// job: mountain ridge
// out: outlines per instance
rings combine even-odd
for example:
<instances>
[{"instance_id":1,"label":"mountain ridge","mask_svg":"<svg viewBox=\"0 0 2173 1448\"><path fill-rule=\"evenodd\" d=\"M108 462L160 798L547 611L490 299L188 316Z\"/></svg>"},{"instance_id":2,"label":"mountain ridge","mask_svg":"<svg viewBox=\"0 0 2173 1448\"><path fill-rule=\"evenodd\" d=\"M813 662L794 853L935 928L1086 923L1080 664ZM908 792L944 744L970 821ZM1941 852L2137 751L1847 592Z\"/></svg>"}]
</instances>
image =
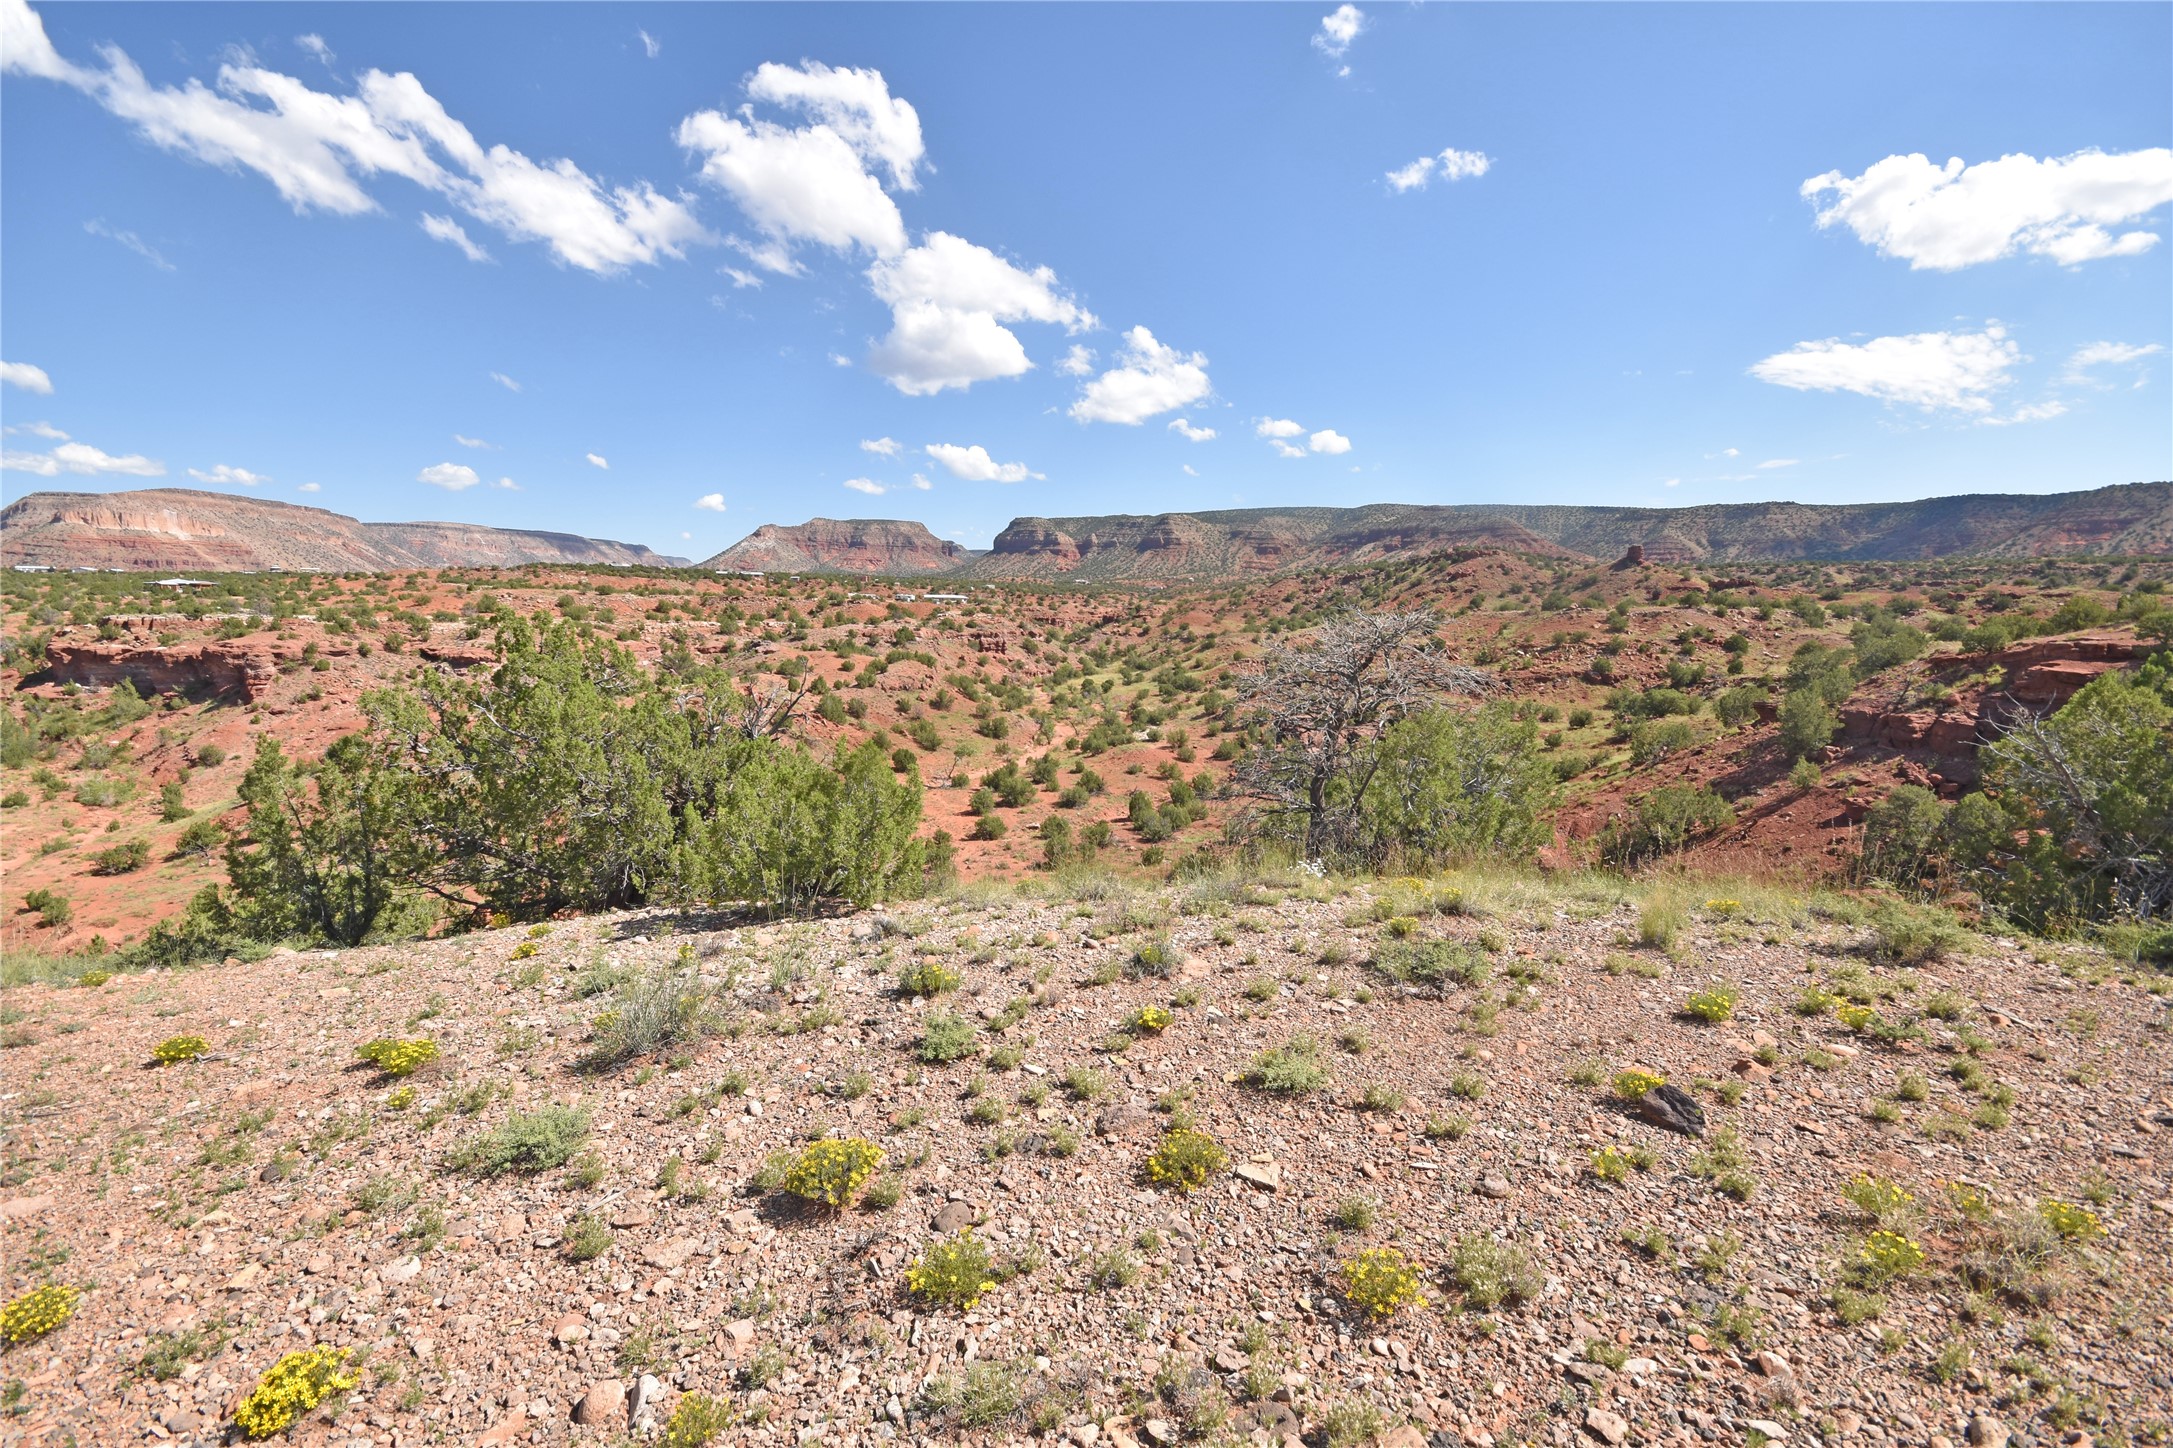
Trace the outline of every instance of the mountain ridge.
<instances>
[{"instance_id":1,"label":"mountain ridge","mask_svg":"<svg viewBox=\"0 0 2173 1448\"><path fill-rule=\"evenodd\" d=\"M518 566L529 563L586 563L682 567L688 560L656 553L644 546L551 531L432 521L368 523L323 508L184 488L155 488L103 493L34 491L0 509L0 555L8 565L211 571L265 570L378 572L416 568Z\"/></svg>"},{"instance_id":2,"label":"mountain ridge","mask_svg":"<svg viewBox=\"0 0 2173 1448\"><path fill-rule=\"evenodd\" d=\"M2054 494L1968 494L1886 503L1832 504L1761 502L1661 508L1540 504L1372 504L1349 508L1294 507L1013 519L986 552L969 552L935 539L922 524L898 520L815 520L799 525L767 524L704 563L703 567L889 575L937 575L982 580L1075 578L1098 582L1193 582L1263 576L1308 567L1371 562L1459 547L1478 547L1583 560L1610 560L1637 545L1648 563L1689 563L1792 559L1897 560L1953 556L2053 556L2079 553L2158 554L2173 552L2173 482L2149 482ZM881 533L913 544L894 566L885 566L877 536ZM939 559L925 545L947 550Z\"/></svg>"}]
</instances>

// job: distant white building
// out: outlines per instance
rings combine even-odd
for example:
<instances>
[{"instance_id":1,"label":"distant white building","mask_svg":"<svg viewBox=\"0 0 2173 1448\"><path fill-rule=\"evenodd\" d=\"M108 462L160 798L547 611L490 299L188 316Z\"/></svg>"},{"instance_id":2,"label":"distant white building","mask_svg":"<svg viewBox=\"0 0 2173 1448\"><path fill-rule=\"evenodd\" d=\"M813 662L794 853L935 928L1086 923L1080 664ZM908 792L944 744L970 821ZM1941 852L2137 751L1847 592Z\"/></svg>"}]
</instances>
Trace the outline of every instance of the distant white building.
<instances>
[{"instance_id":1,"label":"distant white building","mask_svg":"<svg viewBox=\"0 0 2173 1448\"><path fill-rule=\"evenodd\" d=\"M929 593L924 596L926 601L937 603L951 603L964 604L969 601L966 595L960 594L936 593Z\"/></svg>"},{"instance_id":2,"label":"distant white building","mask_svg":"<svg viewBox=\"0 0 2173 1448\"><path fill-rule=\"evenodd\" d=\"M178 589L197 587L212 586L212 581L176 577L154 581L154 586Z\"/></svg>"}]
</instances>

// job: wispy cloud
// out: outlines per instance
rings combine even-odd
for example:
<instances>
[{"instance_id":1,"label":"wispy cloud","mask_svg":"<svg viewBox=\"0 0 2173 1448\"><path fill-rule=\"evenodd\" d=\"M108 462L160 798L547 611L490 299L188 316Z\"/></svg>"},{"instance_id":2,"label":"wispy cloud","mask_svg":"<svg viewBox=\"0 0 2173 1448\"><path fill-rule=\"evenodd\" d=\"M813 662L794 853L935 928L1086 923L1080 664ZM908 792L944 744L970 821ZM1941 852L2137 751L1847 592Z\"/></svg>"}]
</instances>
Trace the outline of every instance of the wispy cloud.
<instances>
[{"instance_id":1,"label":"wispy cloud","mask_svg":"<svg viewBox=\"0 0 2173 1448\"><path fill-rule=\"evenodd\" d=\"M221 463L207 471L191 468L187 470L188 476L201 482L218 485L237 485L247 487L256 487L274 480L267 476L255 473L248 469L234 467Z\"/></svg>"},{"instance_id":2,"label":"wispy cloud","mask_svg":"<svg viewBox=\"0 0 2173 1448\"><path fill-rule=\"evenodd\" d=\"M489 378L512 392L519 393L523 391L522 384L504 373L496 371L492 371L487 374Z\"/></svg>"},{"instance_id":3,"label":"wispy cloud","mask_svg":"<svg viewBox=\"0 0 2173 1448\"><path fill-rule=\"evenodd\" d=\"M84 222L84 230L89 234L111 240L138 255L161 271L174 272L177 267L133 231L111 228L99 217Z\"/></svg>"}]
</instances>

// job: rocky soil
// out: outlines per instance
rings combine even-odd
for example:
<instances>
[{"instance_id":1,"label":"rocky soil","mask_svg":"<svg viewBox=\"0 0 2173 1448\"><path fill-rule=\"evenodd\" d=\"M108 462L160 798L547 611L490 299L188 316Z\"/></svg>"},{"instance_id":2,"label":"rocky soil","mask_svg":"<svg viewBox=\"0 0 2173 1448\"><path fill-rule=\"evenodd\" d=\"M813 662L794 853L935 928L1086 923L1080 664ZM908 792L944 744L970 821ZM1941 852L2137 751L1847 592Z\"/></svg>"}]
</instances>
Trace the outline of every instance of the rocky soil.
<instances>
[{"instance_id":1,"label":"rocky soil","mask_svg":"<svg viewBox=\"0 0 2173 1448\"><path fill-rule=\"evenodd\" d=\"M1265 1441L1432 1443L2064 1443L2158 1440L2173 1404L2173 1059L2165 1001L2099 955L1987 937L1910 970L1875 957L1851 901L1762 894L1697 906L1666 949L1635 943L1659 903L1573 876L1464 879L1460 898L1432 888L1294 880L1135 893L1093 883L1034 894L983 891L822 922L758 923L650 912L392 946L11 990L6 998L4 1228L9 1298L46 1279L83 1289L73 1321L0 1357L7 1437L23 1443L212 1442L279 1355L317 1342L356 1350L362 1384L295 1430L303 1444L617 1443L697 1390L731 1403L730 1443ZM623 982L686 960L713 994L707 1039L603 1070L581 1065ZM756 1185L766 1161L823 1133L868 1137L887 1153L874 1206L826 1214ZM1924 1268L1883 1288L1879 1316L1842 1290L1869 1227L1841 1191L1865 1173L1910 1191ZM456 1170L464 1143L556 1102L589 1112L583 1155L534 1174ZM904 1274L941 1235L972 1223L1002 1279L963 1314L915 1299ZM1166 1125L1184 1117L1221 1143L1234 1167L1189 1196L1150 1185L1141 1167ZM1361 1249L1392 1244L1420 1271L1422 1302L1373 1320L1344 1298L1341 1264ZM1430 939L1462 943L1488 979L1433 994L1397 986L1367 962ZM1483 1310L1454 1270L1460 1245L1483 1239L1527 1252L1536 1296ZM1612 1074L1636 1065L1688 1091L1707 1117L1702 1140L1662 1130L1610 1095ZM1257 1052L1312 1035L1331 1083L1287 1096L1245 1083ZM1819 981L1922 1033L1892 1042L1793 1007ZM2089 1206L2104 1230L2015 1264L2046 1199ZM355 1059L361 1042L428 1036L442 1059L402 1085ZM914 1049L933 1014L956 1009L980 1024L972 1058L924 1066ZM897 991L899 969L931 959L964 981L933 1004ZM1683 1014L1689 996L1723 982L1741 988L1733 1018L1709 1024ZM157 1069L152 1048L182 1033L206 1038L205 1059ZM1610 1185L1592 1167L1603 1148L1650 1164ZM1126 1028L1150 1004L1174 1016L1159 1034ZM1986 1275L1992 1246L2009 1248L2004 1295Z\"/></svg>"}]
</instances>

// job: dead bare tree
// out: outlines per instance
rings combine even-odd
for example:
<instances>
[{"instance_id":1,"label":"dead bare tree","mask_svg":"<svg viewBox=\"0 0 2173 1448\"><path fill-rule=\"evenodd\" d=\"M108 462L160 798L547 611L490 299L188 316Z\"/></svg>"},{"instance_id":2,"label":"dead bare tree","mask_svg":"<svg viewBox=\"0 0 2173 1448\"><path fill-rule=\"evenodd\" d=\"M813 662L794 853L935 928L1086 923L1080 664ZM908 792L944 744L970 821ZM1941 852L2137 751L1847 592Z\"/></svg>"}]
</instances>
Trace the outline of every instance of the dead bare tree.
<instances>
[{"instance_id":1,"label":"dead bare tree","mask_svg":"<svg viewBox=\"0 0 2173 1448\"><path fill-rule=\"evenodd\" d=\"M1491 672L1453 663L1441 652L1433 632L1436 621L1427 611L1349 615L1321 627L1306 646L1277 645L1266 655L1261 671L1239 681L1240 697L1267 735L1264 742L1241 760L1229 781L1232 792L1256 801L1262 813L1286 820L1303 817L1306 855L1314 859L1348 844L1355 837L1356 811L1370 780L1377 740L1398 721L1446 694L1485 695L1495 683Z\"/></svg>"}]
</instances>

